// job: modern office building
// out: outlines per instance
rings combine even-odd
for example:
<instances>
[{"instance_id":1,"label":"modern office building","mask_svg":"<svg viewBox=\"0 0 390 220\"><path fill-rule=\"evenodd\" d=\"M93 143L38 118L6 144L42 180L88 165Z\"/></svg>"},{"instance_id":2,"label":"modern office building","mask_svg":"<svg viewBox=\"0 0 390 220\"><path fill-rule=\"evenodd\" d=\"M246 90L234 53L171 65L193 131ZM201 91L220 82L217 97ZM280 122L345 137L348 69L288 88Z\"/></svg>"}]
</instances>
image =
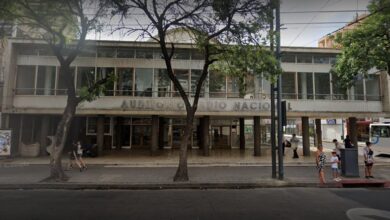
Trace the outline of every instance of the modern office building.
<instances>
[{"instance_id":1,"label":"modern office building","mask_svg":"<svg viewBox=\"0 0 390 220\"><path fill-rule=\"evenodd\" d=\"M85 144L97 144L100 150L110 150L115 148L150 149L154 151L161 149L174 149L179 147L185 124L185 110L183 102L167 75L158 44L150 42L89 41L87 47L73 63L74 82L78 90L92 81L110 74L116 74L117 81L107 86L107 91L94 101L81 103L78 107L69 140L80 140ZM303 135L304 152L308 155L311 120L322 119L334 123L336 118L349 119L352 138L356 141L356 132L355 128L356 118L373 117L382 117L390 112L389 79L387 73L372 73L369 78L360 81L352 88L346 91L340 89L329 71L339 51L335 49L325 48L313 48L283 47L282 66L284 72L282 76L282 96L288 103L288 117L291 121L285 129ZM12 153L17 156L23 146L39 142L41 154L44 154L48 136L53 135L66 103L66 88L58 73L59 64L44 42L37 40L15 39L9 39L4 54L4 84L2 106L2 129L12 129ZM203 87L190 144L191 148L215 149L250 148L259 149L266 146L269 141L270 107L270 83L260 74L246 76L247 85L245 98L240 98L238 80L223 73L211 72ZM176 51L173 62L174 71L185 91L192 96L202 68L202 56L191 43L176 44ZM317 127L317 136L321 134L321 126ZM297 126L296 119L300 122Z\"/></svg>"}]
</instances>

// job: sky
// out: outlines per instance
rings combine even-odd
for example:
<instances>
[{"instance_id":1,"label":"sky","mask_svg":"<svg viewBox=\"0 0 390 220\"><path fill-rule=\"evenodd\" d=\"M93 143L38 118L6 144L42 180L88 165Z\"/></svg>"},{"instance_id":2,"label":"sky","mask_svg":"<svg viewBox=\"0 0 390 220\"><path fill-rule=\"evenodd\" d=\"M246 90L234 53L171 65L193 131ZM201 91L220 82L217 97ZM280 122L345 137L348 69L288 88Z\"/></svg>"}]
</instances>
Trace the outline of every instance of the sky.
<instances>
[{"instance_id":1,"label":"sky","mask_svg":"<svg viewBox=\"0 0 390 220\"><path fill-rule=\"evenodd\" d=\"M282 46L293 46L316 47L319 39L324 36L344 26L347 23L306 24L294 24L297 23L340 22L347 22L352 21L356 18L356 14L366 13L367 7L369 0L282 0L281 7L281 21L282 25L281 36L281 42ZM316 12L312 13L283 13L286 12L313 11L344 11L347 10L352 10L352 12L334 12L320 13Z\"/></svg>"},{"instance_id":2,"label":"sky","mask_svg":"<svg viewBox=\"0 0 390 220\"><path fill-rule=\"evenodd\" d=\"M348 23L356 19L356 16L367 12L367 6L370 0L281 0L281 22L282 26L281 35L281 46L317 47L318 41L320 38L339 29ZM89 35L88 39L103 40L136 40L135 38L125 37L123 33L117 32L113 34L109 31L105 33L93 33ZM112 24L117 23L117 21L111 21Z\"/></svg>"}]
</instances>

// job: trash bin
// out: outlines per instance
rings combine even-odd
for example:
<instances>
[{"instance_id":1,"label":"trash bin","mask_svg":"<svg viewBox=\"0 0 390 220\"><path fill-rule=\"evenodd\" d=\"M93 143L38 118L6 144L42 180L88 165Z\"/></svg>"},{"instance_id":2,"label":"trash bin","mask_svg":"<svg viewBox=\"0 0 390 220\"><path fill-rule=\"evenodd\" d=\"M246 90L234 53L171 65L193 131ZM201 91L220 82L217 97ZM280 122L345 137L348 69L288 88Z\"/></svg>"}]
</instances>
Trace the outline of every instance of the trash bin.
<instances>
[{"instance_id":1,"label":"trash bin","mask_svg":"<svg viewBox=\"0 0 390 220\"><path fill-rule=\"evenodd\" d=\"M344 149L341 149L341 171L343 176L348 177L359 177L359 172L358 153L358 149L356 148L348 148Z\"/></svg>"}]
</instances>

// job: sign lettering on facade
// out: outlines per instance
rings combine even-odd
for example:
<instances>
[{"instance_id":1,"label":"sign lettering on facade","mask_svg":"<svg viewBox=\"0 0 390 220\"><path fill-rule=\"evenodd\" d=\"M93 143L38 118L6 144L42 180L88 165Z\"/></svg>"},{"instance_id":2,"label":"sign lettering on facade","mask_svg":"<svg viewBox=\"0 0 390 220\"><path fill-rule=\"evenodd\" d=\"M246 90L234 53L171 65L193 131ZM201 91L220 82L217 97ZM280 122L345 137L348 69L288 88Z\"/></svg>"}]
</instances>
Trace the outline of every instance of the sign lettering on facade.
<instances>
[{"instance_id":1,"label":"sign lettering on facade","mask_svg":"<svg viewBox=\"0 0 390 220\"><path fill-rule=\"evenodd\" d=\"M266 101L252 100L199 100L197 112L202 112L261 112L269 112L271 107L270 103ZM168 99L154 99L150 100L142 99L131 99L129 100L123 100L120 108L125 111L133 110L156 111L185 111L185 106L182 100Z\"/></svg>"}]
</instances>

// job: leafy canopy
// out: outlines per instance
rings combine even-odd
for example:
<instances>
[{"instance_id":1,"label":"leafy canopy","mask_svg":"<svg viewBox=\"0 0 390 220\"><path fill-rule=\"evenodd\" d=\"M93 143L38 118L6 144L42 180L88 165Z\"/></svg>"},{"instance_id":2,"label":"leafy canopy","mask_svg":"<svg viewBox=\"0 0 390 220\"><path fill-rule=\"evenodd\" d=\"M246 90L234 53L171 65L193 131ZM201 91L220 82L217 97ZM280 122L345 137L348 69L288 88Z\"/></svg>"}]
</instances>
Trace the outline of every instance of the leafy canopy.
<instances>
[{"instance_id":1,"label":"leafy canopy","mask_svg":"<svg viewBox=\"0 0 390 220\"><path fill-rule=\"evenodd\" d=\"M390 74L390 0L372 0L368 8L369 8L370 13L367 17L363 19L356 29L348 31L343 34L338 34L336 37L336 43L340 44L342 50L335 65L331 71L338 79L338 83L341 87L346 88L353 86L356 80L367 76L368 72L374 68L381 70L387 70Z\"/></svg>"}]
</instances>

